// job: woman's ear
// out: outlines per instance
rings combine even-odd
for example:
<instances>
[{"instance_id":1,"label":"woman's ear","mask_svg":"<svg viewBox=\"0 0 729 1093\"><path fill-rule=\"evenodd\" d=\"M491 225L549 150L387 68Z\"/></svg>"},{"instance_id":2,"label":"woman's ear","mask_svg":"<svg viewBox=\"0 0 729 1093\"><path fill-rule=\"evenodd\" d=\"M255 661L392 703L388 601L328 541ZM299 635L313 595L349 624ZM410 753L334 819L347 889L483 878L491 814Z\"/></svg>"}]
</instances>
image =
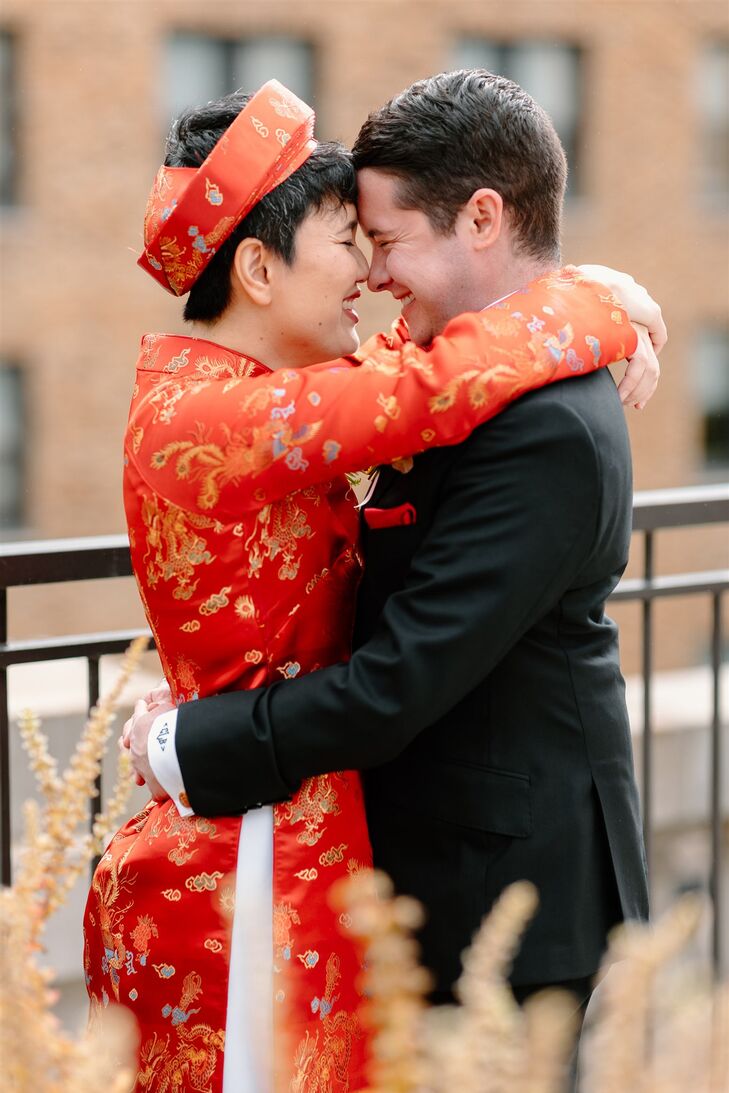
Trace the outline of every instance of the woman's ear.
<instances>
[{"instance_id":1,"label":"woman's ear","mask_svg":"<svg viewBox=\"0 0 729 1093\"><path fill-rule=\"evenodd\" d=\"M267 306L271 301L271 287L270 252L260 240L252 236L241 241L235 252L232 272L239 286L252 302L260 306Z\"/></svg>"},{"instance_id":2,"label":"woman's ear","mask_svg":"<svg viewBox=\"0 0 729 1093\"><path fill-rule=\"evenodd\" d=\"M481 188L473 193L461 212L466 219L470 236L475 249L482 250L489 248L498 240L502 230L504 212L502 196L495 190L488 188Z\"/></svg>"}]
</instances>

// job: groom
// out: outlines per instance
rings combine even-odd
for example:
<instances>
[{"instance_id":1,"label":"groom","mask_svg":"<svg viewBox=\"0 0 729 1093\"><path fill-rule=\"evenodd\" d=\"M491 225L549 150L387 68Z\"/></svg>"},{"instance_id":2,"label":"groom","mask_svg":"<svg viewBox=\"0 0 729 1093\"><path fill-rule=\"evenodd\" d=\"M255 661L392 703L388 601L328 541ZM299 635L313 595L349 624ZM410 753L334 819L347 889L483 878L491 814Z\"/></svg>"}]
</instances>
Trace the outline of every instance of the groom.
<instances>
[{"instance_id":1,"label":"groom","mask_svg":"<svg viewBox=\"0 0 729 1093\"><path fill-rule=\"evenodd\" d=\"M367 812L376 865L391 874L397 889L421 899L429 917L421 938L425 962L436 975L438 996L446 998L460 972L462 951L502 889L526 877L540 890L540 908L524 939L510 979L519 1001L545 985L564 984L585 1004L612 925L648 914L646 874L616 629L603 609L627 562L631 528L631 460L621 402L607 369L529 394L462 444L418 455L411 466L383 467L361 515L365 566L351 661L255 691L231 693L185 705L167 719L189 804L199 814L235 813L287 798L306 776L356 767L364 770ZM483 307L558 265L566 166L563 150L548 117L520 87L498 76L472 71L443 74L417 83L370 116L355 142L361 225L374 245L369 287L395 296L415 342L426 345L453 315ZM134 729L133 750L146 746L149 718Z\"/></svg>"}]
</instances>

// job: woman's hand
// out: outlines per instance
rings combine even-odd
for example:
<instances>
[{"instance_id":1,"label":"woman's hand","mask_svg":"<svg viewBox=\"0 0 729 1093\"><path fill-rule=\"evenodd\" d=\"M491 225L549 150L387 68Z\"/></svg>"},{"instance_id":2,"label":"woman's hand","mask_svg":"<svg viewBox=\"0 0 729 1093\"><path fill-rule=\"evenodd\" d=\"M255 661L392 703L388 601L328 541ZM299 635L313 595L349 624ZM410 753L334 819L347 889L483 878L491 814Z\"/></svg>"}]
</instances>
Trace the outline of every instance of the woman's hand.
<instances>
[{"instance_id":1,"label":"woman's hand","mask_svg":"<svg viewBox=\"0 0 729 1093\"><path fill-rule=\"evenodd\" d=\"M629 274L601 265L581 265L577 267L584 276L607 286L619 299L633 324L646 327L656 354L660 353L666 343L668 337L660 306L652 298L644 287L636 282Z\"/></svg>"},{"instance_id":2,"label":"woman's hand","mask_svg":"<svg viewBox=\"0 0 729 1093\"><path fill-rule=\"evenodd\" d=\"M666 343L668 337L660 306L655 302L644 287L640 285L628 274L600 265L581 265L577 268L588 278L606 285L622 303L638 335L638 345L635 353L629 359L625 374L617 389L623 403L642 410L656 389L660 375L660 368L657 357Z\"/></svg>"},{"instance_id":3,"label":"woman's hand","mask_svg":"<svg viewBox=\"0 0 729 1093\"><path fill-rule=\"evenodd\" d=\"M617 388L621 400L624 405L632 405L635 409L642 410L656 390L660 374L660 367L650 332L647 327L633 321L633 325L638 336L638 343L634 354L629 358L625 373Z\"/></svg>"}]
</instances>

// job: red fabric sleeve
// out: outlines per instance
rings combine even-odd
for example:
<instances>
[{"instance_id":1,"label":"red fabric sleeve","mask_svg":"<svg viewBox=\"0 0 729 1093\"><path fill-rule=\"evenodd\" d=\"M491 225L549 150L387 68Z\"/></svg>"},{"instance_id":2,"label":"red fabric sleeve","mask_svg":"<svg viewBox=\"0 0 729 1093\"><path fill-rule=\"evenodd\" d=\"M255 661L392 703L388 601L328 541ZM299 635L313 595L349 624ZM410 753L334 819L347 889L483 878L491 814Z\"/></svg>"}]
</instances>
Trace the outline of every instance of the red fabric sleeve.
<instances>
[{"instance_id":1,"label":"red fabric sleeve","mask_svg":"<svg viewBox=\"0 0 729 1093\"><path fill-rule=\"evenodd\" d=\"M456 444L526 391L616 362L634 351L637 337L620 304L603 286L586 280L573 268L548 274L490 309L454 318L427 350L402 339L402 333L371 338L354 357L301 369L282 369L272 373L223 383L192 378L176 401L165 427L148 428L152 414L144 396L134 404L128 432L135 435L135 445L127 444L127 457L154 491L181 508L225 519L238 517L304 487L379 463L391 462L431 447ZM163 377L161 383L181 382Z\"/></svg>"}]
</instances>

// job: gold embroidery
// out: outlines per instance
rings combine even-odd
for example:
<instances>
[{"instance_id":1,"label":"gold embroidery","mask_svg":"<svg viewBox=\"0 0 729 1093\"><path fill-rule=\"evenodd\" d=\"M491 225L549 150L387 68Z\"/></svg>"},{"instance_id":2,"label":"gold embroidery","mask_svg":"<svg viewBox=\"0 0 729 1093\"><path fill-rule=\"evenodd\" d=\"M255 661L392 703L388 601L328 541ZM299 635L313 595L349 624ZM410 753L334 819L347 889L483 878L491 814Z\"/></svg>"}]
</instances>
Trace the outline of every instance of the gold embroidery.
<instances>
[{"instance_id":1,"label":"gold embroidery","mask_svg":"<svg viewBox=\"0 0 729 1093\"><path fill-rule=\"evenodd\" d=\"M152 967L161 979L168 979L175 975L176 970L173 965L165 964L153 964Z\"/></svg>"},{"instance_id":2,"label":"gold embroidery","mask_svg":"<svg viewBox=\"0 0 729 1093\"><path fill-rule=\"evenodd\" d=\"M327 774L306 780L292 801L281 807L283 811L283 819L292 826L303 822L305 829L297 834L297 842L303 845L314 846L324 834L324 824L326 816L339 814L337 794Z\"/></svg>"},{"instance_id":3,"label":"gold embroidery","mask_svg":"<svg viewBox=\"0 0 729 1093\"><path fill-rule=\"evenodd\" d=\"M144 434L144 429L141 427L130 426L130 430L132 446L132 450L134 454L138 454Z\"/></svg>"},{"instance_id":4,"label":"gold embroidery","mask_svg":"<svg viewBox=\"0 0 729 1093\"><path fill-rule=\"evenodd\" d=\"M121 877L128 856L132 849L132 845L118 860L109 851L105 854L95 872L92 884L92 890L96 897L99 916L99 927L109 969L109 977L116 1000L120 1000L118 972L126 965L128 953L123 936L124 919L133 906L132 898L122 906L118 904L123 893L129 893L136 878L127 876Z\"/></svg>"},{"instance_id":5,"label":"gold embroidery","mask_svg":"<svg viewBox=\"0 0 729 1093\"><path fill-rule=\"evenodd\" d=\"M186 693L190 697L199 693L199 686L196 673L199 671L199 666L194 662L178 656L175 665L174 674L177 681L178 692Z\"/></svg>"},{"instance_id":6,"label":"gold embroidery","mask_svg":"<svg viewBox=\"0 0 729 1093\"><path fill-rule=\"evenodd\" d=\"M273 910L273 940L275 956L279 959L289 959L293 942L292 931L292 926L302 924L298 911L288 903L282 902L274 905Z\"/></svg>"},{"instance_id":7,"label":"gold embroidery","mask_svg":"<svg viewBox=\"0 0 729 1093\"><path fill-rule=\"evenodd\" d=\"M278 577L282 580L294 580L298 575L301 559L298 555L300 540L312 537L314 533L307 521L306 511L301 508L294 493L274 504L264 506L257 515L253 528L245 543L245 547L248 552L248 577L259 577L266 561L273 561L280 558Z\"/></svg>"},{"instance_id":8,"label":"gold embroidery","mask_svg":"<svg viewBox=\"0 0 729 1093\"><path fill-rule=\"evenodd\" d=\"M257 473L274 458L284 458L292 472L307 465L302 455L300 444L316 436L321 427L321 422L310 423L294 431L285 420L275 418L259 426L254 426L243 433L233 431L226 422L221 422L220 429L225 438L223 444L212 442L202 425L193 430L193 439L188 441L174 441L153 453L150 464L153 470L164 469L171 460L175 460L175 472L178 479L202 483L196 500L201 509L210 510L216 507L220 499L221 488L230 483L238 483L243 477ZM245 414L246 404L258 410L252 397L242 402L241 415ZM275 398L271 392L261 391L264 406Z\"/></svg>"},{"instance_id":9,"label":"gold embroidery","mask_svg":"<svg viewBox=\"0 0 729 1093\"><path fill-rule=\"evenodd\" d=\"M294 874L298 879L309 881L317 880L318 875L318 871L315 867L302 869Z\"/></svg>"},{"instance_id":10,"label":"gold embroidery","mask_svg":"<svg viewBox=\"0 0 729 1093\"><path fill-rule=\"evenodd\" d=\"M234 605L234 609L236 614L240 619L245 621L255 618L255 607L253 599L250 595L244 595L237 598Z\"/></svg>"},{"instance_id":11,"label":"gold embroidery","mask_svg":"<svg viewBox=\"0 0 729 1093\"><path fill-rule=\"evenodd\" d=\"M325 867L329 867L342 862L344 856L343 851L347 849L347 844L343 843L336 847L332 847L328 850L319 856L319 864Z\"/></svg>"},{"instance_id":12,"label":"gold embroidery","mask_svg":"<svg viewBox=\"0 0 729 1093\"><path fill-rule=\"evenodd\" d=\"M218 593L210 595L208 599L199 606L198 610L200 614L207 616L215 614L229 604L228 594L232 591L232 586L224 586Z\"/></svg>"},{"instance_id":13,"label":"gold embroidery","mask_svg":"<svg viewBox=\"0 0 729 1093\"><path fill-rule=\"evenodd\" d=\"M335 991L341 975L339 957L333 952L328 959L326 970L326 986L323 999L315 998L312 1003L312 1009L317 1008L321 1017L322 1035L320 1044L319 1029L313 1036L308 1029L297 1047L294 1060L295 1073L290 1086L291 1093L331 1093L335 1080L342 1085L338 1086L345 1092L350 1089L348 1073L353 1039L361 1035L361 1028L357 1017L344 1010L333 1012L337 998Z\"/></svg>"},{"instance_id":14,"label":"gold embroidery","mask_svg":"<svg viewBox=\"0 0 729 1093\"><path fill-rule=\"evenodd\" d=\"M202 872L194 876L188 877L185 882L185 886L191 891L197 892L216 891L218 881L225 875L218 871L212 873Z\"/></svg>"},{"instance_id":15,"label":"gold embroidery","mask_svg":"<svg viewBox=\"0 0 729 1093\"><path fill-rule=\"evenodd\" d=\"M174 1007L168 1003L162 1009L163 1016L172 1018L176 1047L171 1043L172 1033L162 1038L155 1033L140 1049L140 1068L135 1089L154 1089L159 1092L184 1089L210 1091L210 1083L220 1063L219 1057L225 1046L225 1033L223 1029L215 1030L205 1023L193 1024L190 1019L201 1007L191 1008L191 1004L202 994L202 981L199 974L191 972L184 979L179 1003Z\"/></svg>"},{"instance_id":16,"label":"gold embroidery","mask_svg":"<svg viewBox=\"0 0 729 1093\"><path fill-rule=\"evenodd\" d=\"M184 261L185 248L180 246L176 237L162 237L159 242L159 247L166 274L171 285L180 290L192 281L208 259L208 254L194 248L188 261ZM207 253L228 235L234 223L235 217L223 217L209 233L203 237Z\"/></svg>"},{"instance_id":17,"label":"gold embroidery","mask_svg":"<svg viewBox=\"0 0 729 1093\"><path fill-rule=\"evenodd\" d=\"M186 601L190 599L196 589L198 581L194 579L196 567L210 564L216 560L199 530L214 527L213 521L190 514L175 506L170 505L154 494L144 499L141 515L146 529L147 549L143 561L149 586L153 589L160 580L177 584L172 593L175 599Z\"/></svg>"}]
</instances>

